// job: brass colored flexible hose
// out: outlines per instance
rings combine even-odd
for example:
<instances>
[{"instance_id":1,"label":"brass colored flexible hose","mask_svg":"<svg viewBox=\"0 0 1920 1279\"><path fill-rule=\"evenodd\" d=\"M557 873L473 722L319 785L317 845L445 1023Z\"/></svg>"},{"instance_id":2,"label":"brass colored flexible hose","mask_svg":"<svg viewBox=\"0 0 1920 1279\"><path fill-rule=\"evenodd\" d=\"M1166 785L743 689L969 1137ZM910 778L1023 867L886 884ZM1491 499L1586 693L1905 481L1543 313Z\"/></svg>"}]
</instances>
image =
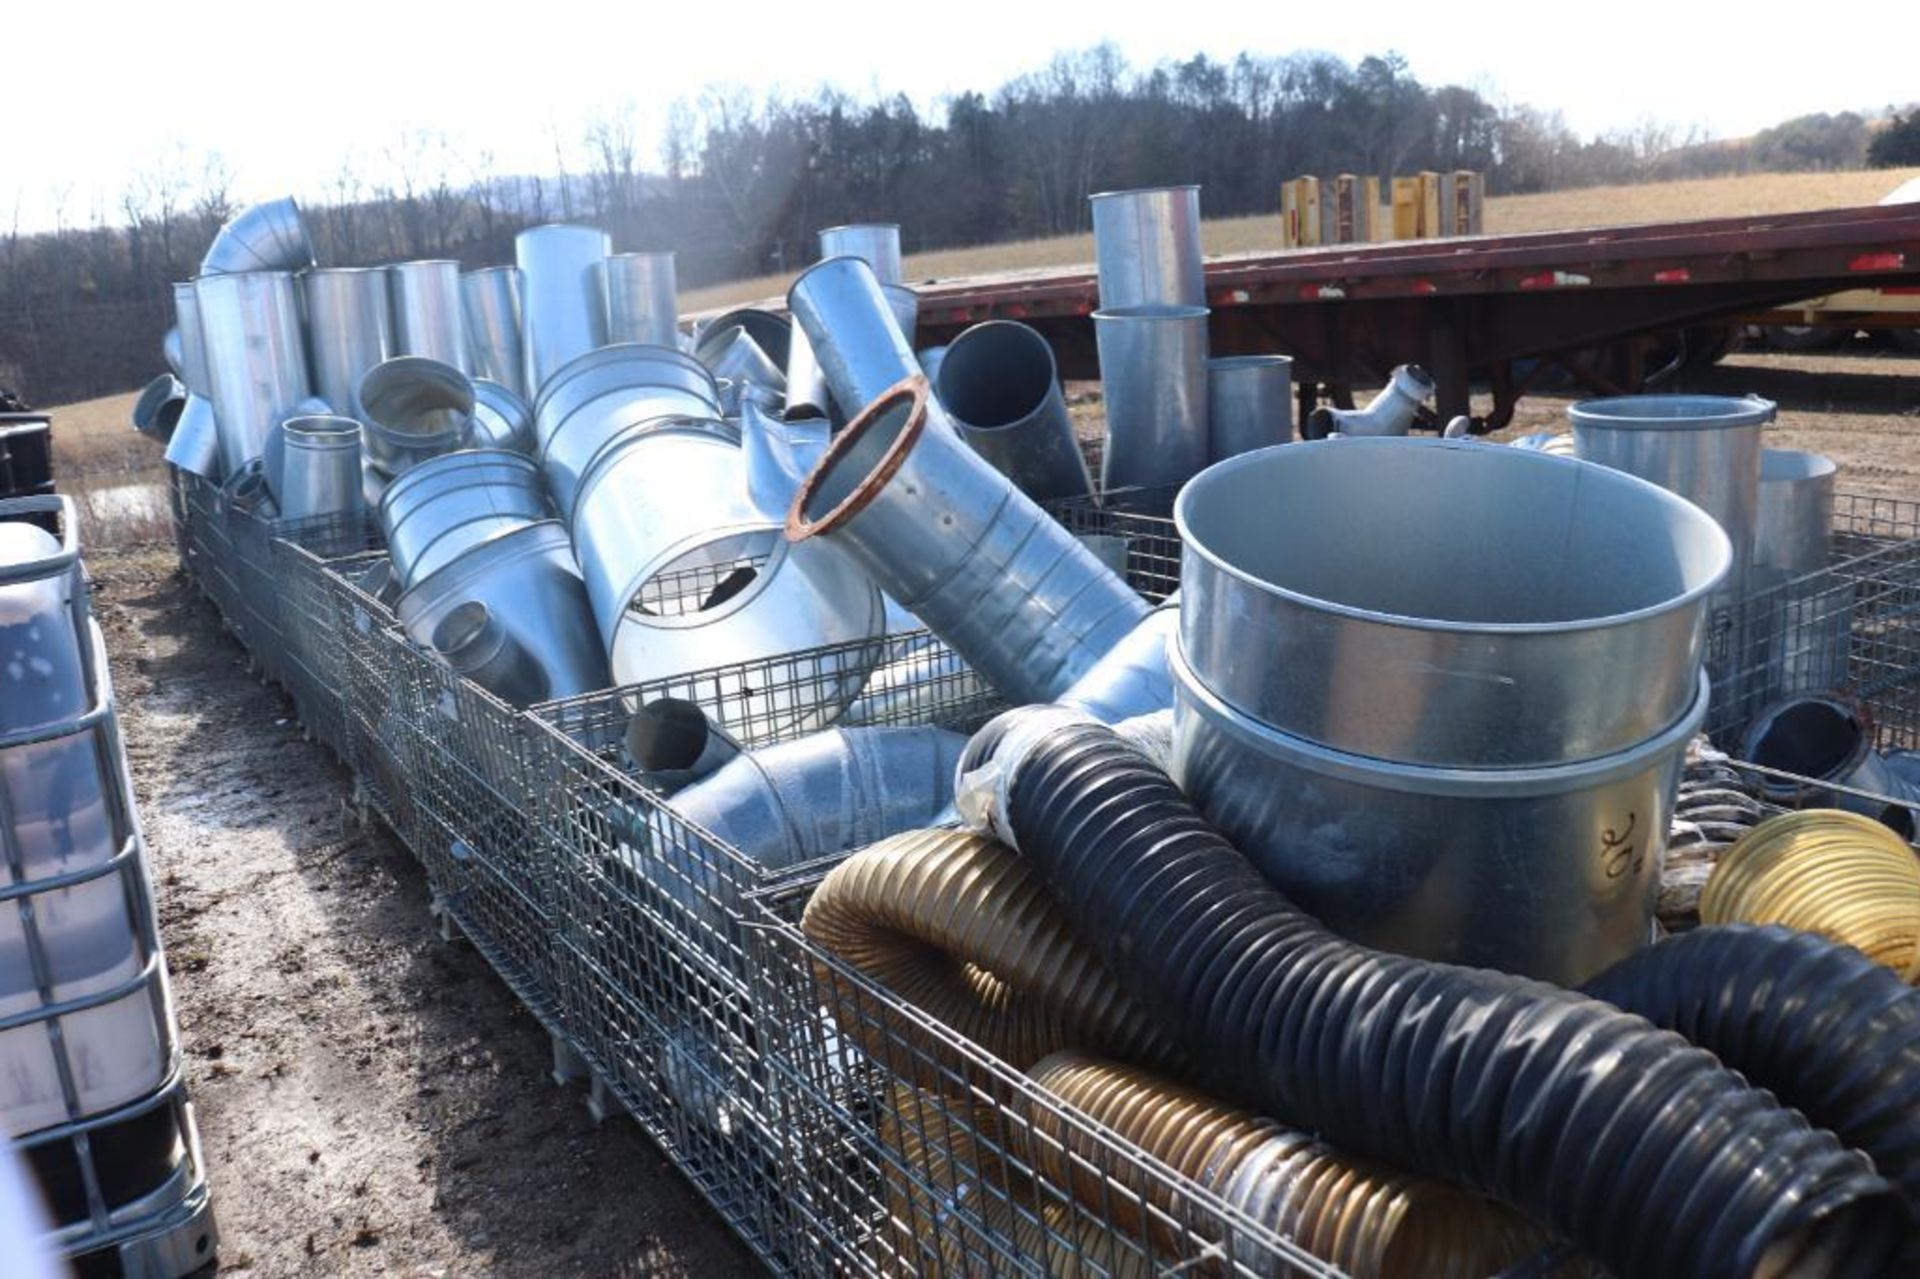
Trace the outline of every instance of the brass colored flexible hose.
<instances>
[{"instance_id":1,"label":"brass colored flexible hose","mask_svg":"<svg viewBox=\"0 0 1920 1279\"><path fill-rule=\"evenodd\" d=\"M1018 1237L1018 1220L1010 1202L1032 1202L1030 1181L1010 1167L994 1147L1001 1129L996 1108L930 1094L905 1083L897 1083L880 1118L879 1137L906 1168L882 1160L887 1216L885 1235L875 1241L877 1266L886 1275L919 1275L935 1268L944 1274L986 1276L995 1270L982 1228L1010 1239Z\"/></svg>"},{"instance_id":2,"label":"brass colored flexible hose","mask_svg":"<svg viewBox=\"0 0 1920 1279\"><path fill-rule=\"evenodd\" d=\"M1902 837L1866 816L1836 809L1818 809L1780 815L1758 825L1726 851L1702 893L1700 908L1703 923L1779 924L1851 946L1910 981L1920 974L1920 861Z\"/></svg>"},{"instance_id":3,"label":"brass colored flexible hose","mask_svg":"<svg viewBox=\"0 0 1920 1279\"><path fill-rule=\"evenodd\" d=\"M1477 1279L1544 1248L1547 1239L1507 1209L1443 1183L1402 1173L1384 1165L1337 1152L1307 1137L1150 1072L1076 1052L1060 1052L1035 1065L1029 1077L1099 1123L1228 1200L1297 1245L1360 1279ZM1077 1140L1045 1111L1036 1112L1031 1163L1050 1181L1070 1185L1081 1202L1111 1212L1119 1223L1138 1233L1142 1221L1136 1207L1121 1224L1126 1196L1099 1172L1100 1156L1084 1138Z\"/></svg>"},{"instance_id":4,"label":"brass colored flexible hose","mask_svg":"<svg viewBox=\"0 0 1920 1279\"><path fill-rule=\"evenodd\" d=\"M892 992L1021 1070L1063 1047L1087 1046L1126 1059L1173 1066L1181 1055L1118 985L1096 954L1079 940L1039 879L1007 849L982 835L931 829L892 837L855 854L825 877L806 908L802 927L809 937ZM955 1081L943 1078L934 1052L920 1048L921 1038L824 970L818 974L839 1026L878 1062L934 1091L952 1090Z\"/></svg>"}]
</instances>

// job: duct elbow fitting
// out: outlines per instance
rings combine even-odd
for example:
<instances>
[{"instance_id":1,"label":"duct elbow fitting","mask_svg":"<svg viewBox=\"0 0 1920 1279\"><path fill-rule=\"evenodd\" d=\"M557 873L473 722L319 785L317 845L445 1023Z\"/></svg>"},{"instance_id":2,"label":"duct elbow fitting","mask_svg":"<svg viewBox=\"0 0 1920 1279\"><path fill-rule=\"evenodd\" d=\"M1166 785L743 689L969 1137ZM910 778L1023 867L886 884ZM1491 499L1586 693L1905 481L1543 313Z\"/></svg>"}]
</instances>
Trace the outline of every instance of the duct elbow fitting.
<instances>
[{"instance_id":1,"label":"duct elbow fitting","mask_svg":"<svg viewBox=\"0 0 1920 1279\"><path fill-rule=\"evenodd\" d=\"M919 618L1003 694L1018 701L1052 701L1082 676L1146 615L1149 606L1077 539L961 440L916 372L877 399L838 435L796 495L787 517L787 538L798 543L817 536L846 546L886 593Z\"/></svg>"},{"instance_id":2,"label":"duct elbow fitting","mask_svg":"<svg viewBox=\"0 0 1920 1279\"><path fill-rule=\"evenodd\" d=\"M239 211L216 234L200 264L199 275L270 271L296 271L313 266L314 256L310 239L294 199L287 197L250 206Z\"/></svg>"},{"instance_id":3,"label":"duct elbow fitting","mask_svg":"<svg viewBox=\"0 0 1920 1279\"><path fill-rule=\"evenodd\" d=\"M132 423L138 433L167 445L186 406L187 390L174 374L161 374L148 383L136 400L132 414Z\"/></svg>"},{"instance_id":4,"label":"duct elbow fitting","mask_svg":"<svg viewBox=\"0 0 1920 1279\"><path fill-rule=\"evenodd\" d=\"M788 302L794 321L819 368L833 402L848 418L854 415L920 369L902 323L901 310L864 259L835 256L815 265L797 277L789 292ZM787 383L789 413L801 406L791 363ZM830 406L816 404L823 412Z\"/></svg>"},{"instance_id":5,"label":"duct elbow fitting","mask_svg":"<svg viewBox=\"0 0 1920 1279\"><path fill-rule=\"evenodd\" d=\"M1177 591L1157 606L1057 699L1058 704L1083 711L1103 723L1110 725L1172 709L1174 693L1168 649L1179 627L1179 596Z\"/></svg>"},{"instance_id":6,"label":"duct elbow fitting","mask_svg":"<svg viewBox=\"0 0 1920 1279\"><path fill-rule=\"evenodd\" d=\"M487 603L471 599L455 607L435 626L431 638L432 647L459 673L519 707L547 699L549 686L545 671L511 635Z\"/></svg>"},{"instance_id":7,"label":"duct elbow fitting","mask_svg":"<svg viewBox=\"0 0 1920 1279\"><path fill-rule=\"evenodd\" d=\"M1307 438L1323 438L1335 432L1350 437L1404 436L1409 432L1419 410L1436 388L1433 378L1419 365L1405 364L1395 367L1387 385L1364 408L1347 410L1324 406L1315 409L1308 419Z\"/></svg>"}]
</instances>

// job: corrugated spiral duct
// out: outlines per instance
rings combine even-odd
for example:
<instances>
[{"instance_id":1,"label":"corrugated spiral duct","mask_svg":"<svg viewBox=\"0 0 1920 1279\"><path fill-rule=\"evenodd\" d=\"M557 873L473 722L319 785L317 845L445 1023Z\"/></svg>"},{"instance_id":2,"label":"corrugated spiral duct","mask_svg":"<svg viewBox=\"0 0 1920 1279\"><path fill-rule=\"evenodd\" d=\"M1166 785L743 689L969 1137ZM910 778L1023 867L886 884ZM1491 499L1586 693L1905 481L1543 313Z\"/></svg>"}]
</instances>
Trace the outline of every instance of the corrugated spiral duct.
<instances>
[{"instance_id":1,"label":"corrugated spiral duct","mask_svg":"<svg viewBox=\"0 0 1920 1279\"><path fill-rule=\"evenodd\" d=\"M1031 868L991 839L963 831L929 830L900 834L858 852L826 875L804 910L803 929L808 936L900 997L1021 1070L1065 1047L1094 1047L1126 1059L1172 1065L1183 1057L1075 932ZM872 1056L936 1091L944 1084L928 1055L912 1050L906 1027L876 1022L875 1009L821 974L840 1028Z\"/></svg>"},{"instance_id":2,"label":"corrugated spiral duct","mask_svg":"<svg viewBox=\"0 0 1920 1279\"><path fill-rule=\"evenodd\" d=\"M1703 923L1779 924L1852 946L1911 981L1920 969L1920 863L1905 840L1872 818L1837 809L1815 809L1773 817L1750 830L1722 856L1703 892L1700 907Z\"/></svg>"},{"instance_id":3,"label":"corrugated spiral duct","mask_svg":"<svg viewBox=\"0 0 1920 1279\"><path fill-rule=\"evenodd\" d=\"M1071 1051L1048 1056L1027 1074L1066 1103L1263 1221L1278 1233L1358 1279L1480 1279L1547 1246L1547 1238L1509 1210L1450 1186L1343 1154L1308 1136L1228 1105L1204 1093L1141 1069ZM1029 1161L1056 1185L1071 1185L1082 1202L1111 1212L1122 1227L1138 1235L1144 1224L1123 1196L1113 1194L1097 1171L1098 1153L1037 1111Z\"/></svg>"},{"instance_id":4,"label":"corrugated spiral duct","mask_svg":"<svg viewBox=\"0 0 1920 1279\"><path fill-rule=\"evenodd\" d=\"M1622 1275L1643 1279L1887 1273L1910 1222L1902 1199L1864 1157L1746 1083L1703 1050L1599 1001L1528 979L1374 952L1333 935L1294 907L1197 814L1168 778L1102 726L1053 728L998 765L1009 772L1004 826L1084 937L1095 939L1117 978L1141 997L1225 1095L1339 1145L1500 1198Z\"/></svg>"},{"instance_id":5,"label":"corrugated spiral duct","mask_svg":"<svg viewBox=\"0 0 1920 1279\"><path fill-rule=\"evenodd\" d=\"M1704 928L1664 940L1614 965L1587 984L1585 992L1676 1031L1872 1158L1877 1169L1903 1192L1911 1208L1920 1208L1920 994L1883 966L1851 948L1790 928L1734 925ZM1909 1237L1907 1259L1920 1264L1920 1240Z\"/></svg>"}]
</instances>

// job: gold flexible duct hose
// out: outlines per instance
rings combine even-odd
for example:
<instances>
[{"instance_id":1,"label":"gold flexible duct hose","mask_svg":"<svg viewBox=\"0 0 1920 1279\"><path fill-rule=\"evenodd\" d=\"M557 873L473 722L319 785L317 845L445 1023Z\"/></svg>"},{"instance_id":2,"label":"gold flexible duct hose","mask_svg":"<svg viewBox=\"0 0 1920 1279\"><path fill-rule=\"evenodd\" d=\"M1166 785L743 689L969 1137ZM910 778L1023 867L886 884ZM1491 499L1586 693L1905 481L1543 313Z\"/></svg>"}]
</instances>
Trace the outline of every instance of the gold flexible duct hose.
<instances>
[{"instance_id":1,"label":"gold flexible duct hose","mask_svg":"<svg viewBox=\"0 0 1920 1279\"><path fill-rule=\"evenodd\" d=\"M1308 1252L1362 1279L1479 1279L1541 1249L1548 1241L1531 1226L1501 1206L1455 1188L1342 1154L1308 1137L1141 1069L1075 1052L1060 1052L1035 1065L1029 1076L1066 1103L1238 1206ZM1030 1161L1047 1180L1069 1186L1082 1204L1097 1205L1137 1235L1144 1215L1112 1179L1100 1175L1101 1155L1044 1111L1036 1112Z\"/></svg>"},{"instance_id":2,"label":"gold flexible duct hose","mask_svg":"<svg viewBox=\"0 0 1920 1279\"><path fill-rule=\"evenodd\" d=\"M1033 1202L1029 1179L1009 1167L996 1148L1003 1128L997 1108L930 1094L905 1083L896 1084L878 1125L880 1141L898 1155L905 1169L883 1160L887 1218L885 1233L877 1239L875 1260L883 1274L921 1275L937 1268L940 1273L988 1276L997 1270L985 1230L1009 1239L1019 1238L1019 1219L1010 1204Z\"/></svg>"},{"instance_id":3,"label":"gold flexible duct hose","mask_svg":"<svg viewBox=\"0 0 1920 1279\"><path fill-rule=\"evenodd\" d=\"M1024 863L995 841L967 832L934 830L899 834L855 854L827 875L806 907L802 925L807 936L890 991L1021 1070L1063 1047L1089 1046L1122 1058L1173 1066L1181 1055L1071 928L1041 882ZM956 1085L940 1071L938 1056L902 1023L822 969L818 975L840 1028L870 1055L904 1077L940 1092Z\"/></svg>"},{"instance_id":4,"label":"gold flexible duct hose","mask_svg":"<svg viewBox=\"0 0 1920 1279\"><path fill-rule=\"evenodd\" d=\"M1703 923L1779 924L1851 946L1911 981L1920 973L1920 861L1900 835L1864 815L1833 809L1818 809L1780 815L1763 822L1736 842L1719 861L1701 896L1700 910Z\"/></svg>"}]
</instances>

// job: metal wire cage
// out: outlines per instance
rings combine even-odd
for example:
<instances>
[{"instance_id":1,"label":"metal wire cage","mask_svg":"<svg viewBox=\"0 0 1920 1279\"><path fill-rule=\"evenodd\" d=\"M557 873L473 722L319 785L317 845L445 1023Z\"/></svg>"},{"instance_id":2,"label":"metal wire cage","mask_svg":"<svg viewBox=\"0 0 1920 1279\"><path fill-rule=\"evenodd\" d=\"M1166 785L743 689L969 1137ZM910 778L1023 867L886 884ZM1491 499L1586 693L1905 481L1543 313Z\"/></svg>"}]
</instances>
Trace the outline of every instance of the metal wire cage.
<instances>
[{"instance_id":1,"label":"metal wire cage","mask_svg":"<svg viewBox=\"0 0 1920 1279\"><path fill-rule=\"evenodd\" d=\"M282 642L281 682L293 697L301 721L308 733L344 762L347 757L345 715L342 692L346 682L341 650L333 635L334 615L333 588L328 578L330 562L364 555L380 546L378 530L364 510L346 514L283 522L276 527L272 551Z\"/></svg>"}]
</instances>

